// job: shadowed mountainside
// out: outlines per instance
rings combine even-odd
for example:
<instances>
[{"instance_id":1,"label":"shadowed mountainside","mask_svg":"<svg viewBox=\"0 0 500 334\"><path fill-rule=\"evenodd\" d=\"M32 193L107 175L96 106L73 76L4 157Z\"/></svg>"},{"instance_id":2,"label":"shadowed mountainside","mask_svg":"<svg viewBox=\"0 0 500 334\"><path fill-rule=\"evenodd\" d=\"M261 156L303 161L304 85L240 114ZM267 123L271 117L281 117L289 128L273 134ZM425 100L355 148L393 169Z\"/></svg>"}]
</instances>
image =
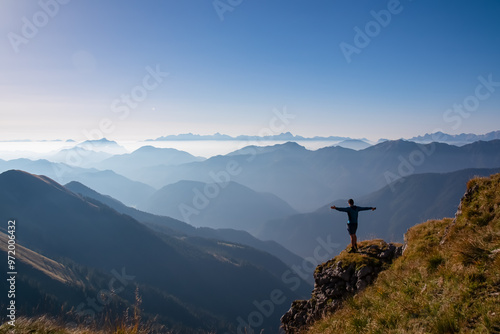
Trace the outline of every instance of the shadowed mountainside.
<instances>
[{"instance_id":1,"label":"shadowed mountainside","mask_svg":"<svg viewBox=\"0 0 500 334\"><path fill-rule=\"evenodd\" d=\"M183 326L186 332L190 330L230 329L237 325L237 317L244 317L254 311L255 307L252 302L256 300L267 300L271 291L279 288L285 299L292 299L308 290L308 285L296 277L298 284L293 291L280 276L284 273L291 272L282 262L266 253L256 251L244 246L218 242L199 238L190 242L154 232L132 218L122 214L96 201L88 201L48 178L13 170L0 174L0 220L16 219L18 223L16 238L21 244L39 254L57 261L68 259L77 264L104 272L125 270L127 274L134 277L133 284L157 290L158 294L148 294L142 298L145 312L158 315L158 320L172 326ZM261 326L271 331L276 328L283 305L276 305L274 316L264 319ZM245 258L259 259L255 264Z\"/></svg>"},{"instance_id":2,"label":"shadowed mountainside","mask_svg":"<svg viewBox=\"0 0 500 334\"><path fill-rule=\"evenodd\" d=\"M289 266L302 264L303 259L288 250L279 244L273 241L262 241L254 237L247 232L238 230L229 229L196 228L191 225L169 217L156 215L125 206L124 204L111 197L100 194L78 182L70 182L64 186L73 192L96 200L112 208L121 213L126 214L154 229L175 237L183 237L187 236L213 239L246 245L269 253L278 258Z\"/></svg>"}]
</instances>

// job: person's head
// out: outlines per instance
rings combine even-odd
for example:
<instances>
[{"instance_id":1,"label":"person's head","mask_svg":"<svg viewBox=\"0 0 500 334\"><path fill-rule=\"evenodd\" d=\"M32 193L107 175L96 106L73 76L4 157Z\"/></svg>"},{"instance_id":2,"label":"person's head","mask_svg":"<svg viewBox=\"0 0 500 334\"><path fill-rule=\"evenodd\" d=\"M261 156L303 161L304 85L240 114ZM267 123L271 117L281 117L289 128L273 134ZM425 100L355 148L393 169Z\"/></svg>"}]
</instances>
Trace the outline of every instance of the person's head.
<instances>
[{"instance_id":1,"label":"person's head","mask_svg":"<svg viewBox=\"0 0 500 334\"><path fill-rule=\"evenodd\" d=\"M348 202L349 205L352 206L354 205L354 203L353 199L349 199Z\"/></svg>"}]
</instances>

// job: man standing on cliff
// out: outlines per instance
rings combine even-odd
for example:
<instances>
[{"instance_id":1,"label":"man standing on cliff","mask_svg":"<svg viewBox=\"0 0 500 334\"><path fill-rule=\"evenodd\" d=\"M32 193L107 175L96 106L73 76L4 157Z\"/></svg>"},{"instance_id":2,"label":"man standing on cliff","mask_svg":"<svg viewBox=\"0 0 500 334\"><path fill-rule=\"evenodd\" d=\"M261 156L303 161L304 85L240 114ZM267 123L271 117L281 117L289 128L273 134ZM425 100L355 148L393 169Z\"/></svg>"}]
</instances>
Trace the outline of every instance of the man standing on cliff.
<instances>
[{"instance_id":1,"label":"man standing on cliff","mask_svg":"<svg viewBox=\"0 0 500 334\"><path fill-rule=\"evenodd\" d=\"M348 218L347 229L349 233L351 241L351 248L350 253L353 253L357 251L357 240L356 233L358 225L358 215L359 211L371 210L373 211L377 209L374 207L359 207L355 205L353 199L348 200L349 207L340 208L335 206L331 206L331 208L342 212L347 212Z\"/></svg>"}]
</instances>

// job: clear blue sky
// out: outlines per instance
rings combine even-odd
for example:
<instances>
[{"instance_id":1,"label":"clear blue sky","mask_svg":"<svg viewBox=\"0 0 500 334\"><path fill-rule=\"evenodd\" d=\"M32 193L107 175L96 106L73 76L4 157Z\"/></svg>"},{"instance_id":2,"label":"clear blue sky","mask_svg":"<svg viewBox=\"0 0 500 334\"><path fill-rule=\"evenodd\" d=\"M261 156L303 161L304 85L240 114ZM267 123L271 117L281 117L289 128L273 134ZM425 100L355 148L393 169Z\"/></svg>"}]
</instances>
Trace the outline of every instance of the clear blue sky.
<instances>
[{"instance_id":1,"label":"clear blue sky","mask_svg":"<svg viewBox=\"0 0 500 334\"><path fill-rule=\"evenodd\" d=\"M305 136L337 135L372 139L410 137L439 129L449 133L475 132L482 133L500 129L500 85L482 88L478 76L500 83L500 1L426 0L377 1L327 0L175 0L40 0L2 0L0 7L0 140L17 139L85 139L84 132L98 135L100 122L107 138L118 140L155 138L164 135L190 132L204 134L219 132L231 135L246 134L255 135L269 127ZM275 111L284 109L295 117L286 125L273 121ZM156 83L146 68L169 73ZM369 42L356 37L356 27L372 36ZM349 44L358 51L346 57L340 46ZM469 103L469 111L446 110L464 102ZM135 97L126 104L121 98L133 92ZM377 22L371 12L380 13L383 24Z\"/></svg>"}]
</instances>

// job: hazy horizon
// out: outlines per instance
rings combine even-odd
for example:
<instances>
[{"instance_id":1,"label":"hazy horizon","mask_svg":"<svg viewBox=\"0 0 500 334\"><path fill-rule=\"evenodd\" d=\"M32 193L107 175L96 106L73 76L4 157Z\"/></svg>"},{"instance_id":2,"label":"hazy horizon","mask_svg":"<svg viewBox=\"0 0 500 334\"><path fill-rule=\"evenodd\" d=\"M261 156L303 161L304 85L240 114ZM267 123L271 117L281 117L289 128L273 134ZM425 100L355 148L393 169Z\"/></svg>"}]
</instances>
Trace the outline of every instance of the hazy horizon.
<instances>
[{"instance_id":1,"label":"hazy horizon","mask_svg":"<svg viewBox=\"0 0 500 334\"><path fill-rule=\"evenodd\" d=\"M122 146L130 153L144 146L151 146L159 148L171 148L186 152L196 156L208 158L218 155L224 155L251 145L260 146L268 146L287 143L289 141L281 140L254 140L250 141L240 140L225 140L221 141L213 140L189 140L185 141L179 140L171 141L115 141L118 145ZM63 141L34 141L12 142L0 142L0 159L5 159L9 160L19 158L43 158L50 154L54 154L64 149L70 149L83 142L74 142L70 143ZM336 145L340 141L314 141L309 140L305 141L294 141L309 150L315 150L326 147Z\"/></svg>"},{"instance_id":2,"label":"hazy horizon","mask_svg":"<svg viewBox=\"0 0 500 334\"><path fill-rule=\"evenodd\" d=\"M177 139L171 140L156 140L152 139L140 140L120 140L116 141L105 137L96 141L106 140L116 143L127 151L112 154L130 153L142 147L151 146L158 148L171 148L186 152L198 157L209 158L219 155L225 155L248 146L269 146L283 144L289 142L294 142L312 151L327 147L336 146L340 144L345 140L362 141L370 145L374 145L385 138L381 138L377 141L365 140L361 138L352 138L348 137L340 140L315 140L311 138L305 137L305 140L295 140L267 139L264 138L247 140L245 139L229 139L219 140L211 139L181 140ZM60 140L46 140L40 141L32 140L0 141L0 159L9 160L20 158L39 159L45 159L63 150L74 148L87 141L76 141L72 139ZM99 151L99 147L85 147L87 149ZM462 145L468 142L457 142L452 145ZM394 140L409 140L412 138L398 138ZM464 135L485 135L483 134L469 134ZM349 147L358 151L360 148ZM422 134L418 136L423 136L428 134Z\"/></svg>"}]
</instances>

